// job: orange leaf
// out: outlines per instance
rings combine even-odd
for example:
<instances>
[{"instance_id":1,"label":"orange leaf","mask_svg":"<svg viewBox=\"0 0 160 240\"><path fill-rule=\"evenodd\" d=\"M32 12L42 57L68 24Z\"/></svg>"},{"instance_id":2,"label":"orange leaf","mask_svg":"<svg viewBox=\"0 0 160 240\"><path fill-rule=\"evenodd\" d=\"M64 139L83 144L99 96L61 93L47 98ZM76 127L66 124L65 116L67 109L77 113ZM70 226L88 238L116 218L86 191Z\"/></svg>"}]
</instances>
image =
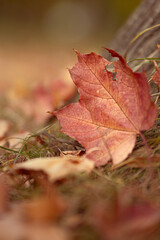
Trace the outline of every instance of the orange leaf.
<instances>
[{"instance_id":1,"label":"orange leaf","mask_svg":"<svg viewBox=\"0 0 160 240\"><path fill-rule=\"evenodd\" d=\"M114 68L114 74L106 70L106 65L110 65L111 63L102 57L94 53L86 54L82 54L76 51L78 58L78 62L70 71L71 76L78 89L80 95L80 99L78 103L74 103L63 108L58 111L54 112L60 122L63 132L74 138L78 141L85 147L87 152L93 148L93 151L89 152L88 157L97 163L95 165L102 165L107 163L112 158L114 165L124 160L132 150L136 141L136 135L140 133L140 131L148 129L153 126L157 113L157 109L155 105L151 100L149 92L149 86L146 77L144 73L134 73L129 67L121 56L113 50L107 49L113 57L119 58L118 62L113 62Z\"/></svg>"},{"instance_id":2,"label":"orange leaf","mask_svg":"<svg viewBox=\"0 0 160 240\"><path fill-rule=\"evenodd\" d=\"M160 70L158 67L156 71L152 76L152 78L154 82L160 86Z\"/></svg>"}]
</instances>

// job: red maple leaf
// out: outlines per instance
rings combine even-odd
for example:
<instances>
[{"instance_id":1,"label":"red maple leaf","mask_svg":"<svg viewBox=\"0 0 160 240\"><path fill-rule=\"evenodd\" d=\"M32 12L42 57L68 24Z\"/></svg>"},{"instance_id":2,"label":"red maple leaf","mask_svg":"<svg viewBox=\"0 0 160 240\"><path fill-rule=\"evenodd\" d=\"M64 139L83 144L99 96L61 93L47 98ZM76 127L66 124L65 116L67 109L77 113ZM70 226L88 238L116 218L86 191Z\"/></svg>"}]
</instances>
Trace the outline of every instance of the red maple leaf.
<instances>
[{"instance_id":1,"label":"red maple leaf","mask_svg":"<svg viewBox=\"0 0 160 240\"><path fill-rule=\"evenodd\" d=\"M111 63L99 55L94 53L86 54L82 54L76 51L78 58L78 62L70 71L71 76L78 89L80 96L79 102L71 104L63 108L58 111L54 112L61 124L63 132L74 138L82 144L85 148L89 158L95 161L96 165L102 165L107 163L111 158L114 164L118 163L124 160L132 150L136 141L136 135L141 133L140 131L149 129L153 126L157 113L157 109L155 105L151 100L149 92L149 86L144 72L142 73L134 73L125 62L124 58L114 51L109 49L107 49L113 57L119 58L118 62L113 62L114 68L114 75L112 72L106 70L106 65L110 65ZM116 80L113 78L116 73Z\"/></svg>"}]
</instances>

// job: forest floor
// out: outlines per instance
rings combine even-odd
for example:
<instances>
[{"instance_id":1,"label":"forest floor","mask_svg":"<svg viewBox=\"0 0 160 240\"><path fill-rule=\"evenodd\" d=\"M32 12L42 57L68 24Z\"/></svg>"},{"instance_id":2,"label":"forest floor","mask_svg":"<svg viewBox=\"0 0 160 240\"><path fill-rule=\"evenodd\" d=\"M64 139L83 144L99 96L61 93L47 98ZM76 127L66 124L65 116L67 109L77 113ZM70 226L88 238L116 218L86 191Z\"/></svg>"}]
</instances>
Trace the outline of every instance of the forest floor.
<instances>
[{"instance_id":1,"label":"forest floor","mask_svg":"<svg viewBox=\"0 0 160 240\"><path fill-rule=\"evenodd\" d=\"M152 129L144 132L147 143L150 148L152 164L149 164L146 148L139 136L133 151L125 161L118 165L113 166L111 163L101 167L93 168L86 162L82 172L79 172L79 158L84 156L84 148L76 141L60 133L60 126L57 120L48 114L46 118L41 110L43 101L43 109L47 112L53 104L58 108L72 99L75 93L75 87L68 88L68 96L64 95L63 88L67 89L64 83L53 86L56 91L60 90L62 95L54 97L49 92L50 86L39 86L31 92L24 91L21 98L14 96L20 91L18 87L13 91L4 90L1 94L0 101L0 113L1 117L0 124L0 214L0 240L52 240L69 240L73 239L78 240L94 240L98 239L113 240L145 240L149 239L156 240L160 240L160 127L159 115ZM37 167L29 169L17 168L18 164L34 158L43 159L46 164L43 169ZM67 166L63 161L61 165L54 163L56 168L52 168L45 160L49 157L59 157L58 161L63 158L70 162ZM20 87L22 92L23 86Z\"/></svg>"}]
</instances>

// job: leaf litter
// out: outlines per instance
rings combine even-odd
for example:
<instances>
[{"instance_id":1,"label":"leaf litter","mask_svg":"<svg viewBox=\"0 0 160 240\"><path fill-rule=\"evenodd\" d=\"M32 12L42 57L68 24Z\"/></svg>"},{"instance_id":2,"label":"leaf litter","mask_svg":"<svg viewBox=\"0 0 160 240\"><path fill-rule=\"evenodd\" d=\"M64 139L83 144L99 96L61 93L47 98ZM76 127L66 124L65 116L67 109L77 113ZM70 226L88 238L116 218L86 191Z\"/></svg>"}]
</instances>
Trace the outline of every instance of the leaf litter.
<instances>
[{"instance_id":1,"label":"leaf litter","mask_svg":"<svg viewBox=\"0 0 160 240\"><path fill-rule=\"evenodd\" d=\"M60 133L58 123L54 120L55 122L52 127L45 128L38 132L30 135L31 137L24 141L23 147L17 148L17 152L12 152L12 144L7 145L3 145L7 147L0 153L1 161L0 189L1 193L0 200L0 239L9 240L17 240L21 239L32 240L47 239L70 240L75 239L79 240L100 239L104 240L153 239L158 240L160 232L159 229L160 224L159 183L160 179L159 168L159 156L160 152L159 143L159 121L157 120L153 128L143 133L147 142L151 149L151 158L153 161L154 177L151 181L148 174L148 168L147 155L142 142L139 137L130 149L126 149L127 145L123 146L125 158L121 157L119 161L113 161L119 165L112 166L111 161L107 160L108 164L101 167L93 168L96 158L99 165L104 164L102 160L103 154L100 149L101 145L89 147L85 153L85 149L77 142ZM138 119L136 128L131 127L134 138L141 131L152 127L154 121L156 116L156 107L151 101L146 80L143 74L141 76L144 81L142 85L147 96L140 100L141 103L147 101L145 106L142 104L139 110L142 114ZM119 55L120 59L116 66L117 72L114 80L111 72L106 74L112 77L112 84L116 87L116 82L125 71L121 71L122 66L133 78L134 74L124 63ZM80 92L80 100L84 111L86 105L89 108L90 99L87 98L89 93L94 94L94 89L88 93L83 88ZM116 122L113 115L109 123L123 128L123 122ZM74 130L74 127L79 135L79 123L76 127L70 120L70 125L66 131ZM96 115L101 107L101 100L96 106L97 110L96 114L93 114L92 119L96 122ZM3 141L6 141L6 137L11 136L8 130L3 131ZM102 74L97 63L95 71L95 64L94 67L95 74ZM70 71L73 78L77 78L75 67ZM96 94L105 94L101 89L96 89ZM82 79L80 76L77 81L78 87ZM87 157L94 157L94 161L89 161ZM137 113L132 111L128 114L133 115ZM131 151L134 146L133 154L128 155ZM76 70L83 72L84 69L80 68ZM89 110L93 110L94 106L92 104ZM126 106L130 105L132 103L125 102ZM102 120L106 123L105 119L106 113ZM17 164L12 163L17 158ZM78 141L85 147L78 137ZM85 137L89 138L88 132ZM120 120L121 113L118 112ZM92 64L89 60L87 64ZM128 89L128 85L123 86ZM52 167L48 164L52 162ZM88 57L91 55L83 55Z\"/></svg>"}]
</instances>

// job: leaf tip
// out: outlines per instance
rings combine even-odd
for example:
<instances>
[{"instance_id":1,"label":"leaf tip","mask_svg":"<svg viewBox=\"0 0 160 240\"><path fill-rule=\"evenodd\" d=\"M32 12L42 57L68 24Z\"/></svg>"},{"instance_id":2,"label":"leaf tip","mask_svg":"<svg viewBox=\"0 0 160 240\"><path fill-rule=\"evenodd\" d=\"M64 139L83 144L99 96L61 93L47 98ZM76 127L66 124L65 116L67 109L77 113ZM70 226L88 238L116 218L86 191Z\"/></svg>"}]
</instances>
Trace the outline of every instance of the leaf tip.
<instances>
[{"instance_id":1,"label":"leaf tip","mask_svg":"<svg viewBox=\"0 0 160 240\"><path fill-rule=\"evenodd\" d=\"M79 51L75 49L73 49L76 54L79 55Z\"/></svg>"},{"instance_id":2,"label":"leaf tip","mask_svg":"<svg viewBox=\"0 0 160 240\"><path fill-rule=\"evenodd\" d=\"M45 112L51 114L55 116L56 115L56 111L51 111L53 112L50 111Z\"/></svg>"}]
</instances>

